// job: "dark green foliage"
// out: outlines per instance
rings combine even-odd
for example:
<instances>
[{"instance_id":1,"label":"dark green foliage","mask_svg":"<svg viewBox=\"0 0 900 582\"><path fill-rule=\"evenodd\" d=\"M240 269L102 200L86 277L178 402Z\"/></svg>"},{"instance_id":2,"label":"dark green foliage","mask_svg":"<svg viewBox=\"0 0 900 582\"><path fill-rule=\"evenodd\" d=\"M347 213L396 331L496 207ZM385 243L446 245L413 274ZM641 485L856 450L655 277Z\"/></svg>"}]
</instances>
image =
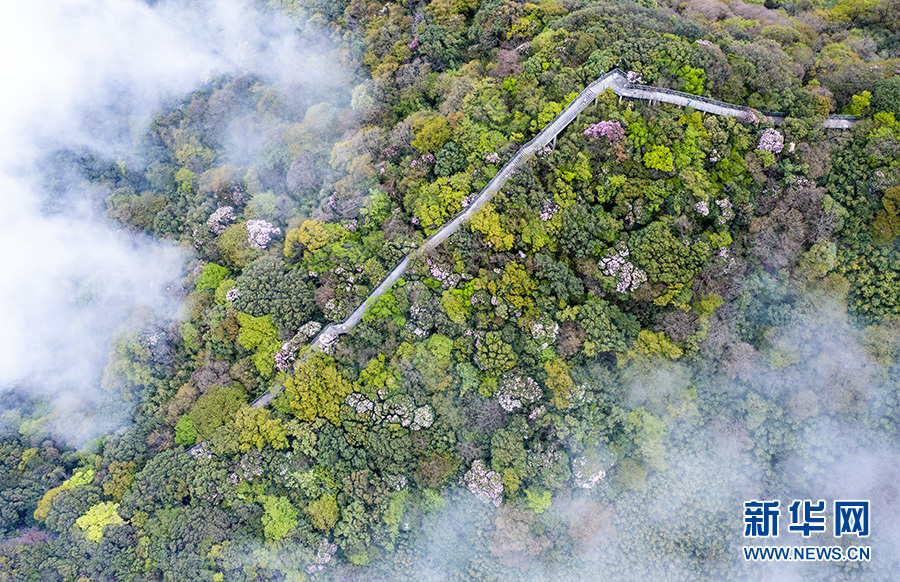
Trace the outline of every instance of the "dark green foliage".
<instances>
[{"instance_id":1,"label":"dark green foliage","mask_svg":"<svg viewBox=\"0 0 900 582\"><path fill-rule=\"evenodd\" d=\"M896 75L877 82L874 87L872 94L871 106L873 111L877 111L894 113L895 117L900 119L900 77Z\"/></svg>"},{"instance_id":2,"label":"dark green foliage","mask_svg":"<svg viewBox=\"0 0 900 582\"><path fill-rule=\"evenodd\" d=\"M448 177L461 171L465 170L466 164L465 156L455 142L452 141L445 144L435 155L436 160L434 170L436 175L442 177Z\"/></svg>"},{"instance_id":3,"label":"dark green foliage","mask_svg":"<svg viewBox=\"0 0 900 582\"><path fill-rule=\"evenodd\" d=\"M259 259L250 264L235 281L235 287L241 293L233 303L236 309L258 317L271 314L276 325L287 330L294 331L315 317L318 311L313 301L313 287L305 273L298 269L289 269L279 257L266 256Z\"/></svg>"},{"instance_id":4,"label":"dark green foliage","mask_svg":"<svg viewBox=\"0 0 900 582\"><path fill-rule=\"evenodd\" d=\"M863 465L866 488L884 524L896 517L892 512L900 405L897 3L846 0L824 7L690 3L661 10L654 2L432 0L421 4L281 0L269 4L302 27L325 26L341 46L324 56L356 72L347 88L338 74L317 78L316 86L283 87L251 74L220 78L157 115L132 159L146 160L145 167L126 168L96 155L64 153L50 165L47 209L60 213L65 172L75 166L104 196L109 216L127 226L195 248L203 266L185 302L186 318L155 344L126 333L114 345L103 384L134 406L134 423L89 445L81 453L40 440L43 410L2 414L21 434L0 442L0 580L766 580L779 572L741 561L741 502L857 494L844 490ZM530 157L476 217L427 256L413 260L403 279L324 355L302 352L317 327L311 323L344 319L401 258L470 200L528 140L589 82L617 65L646 82L787 115L782 152L758 152L766 119L755 123L605 94L588 106L552 146ZM893 580L897 565L888 540L877 529L867 543L877 554L870 564L809 564L808 579ZM87 537L75 523L92 509L116 505L121 520ZM824 112L852 106L870 117L849 131L823 130ZM465 486L471 470L483 463L483 483L502 483L501 506L483 502ZM267 219L284 231L265 249L250 248L246 220ZM596 139L583 133L596 122L620 123L623 140ZM208 216L221 206L233 206L234 221L213 228ZM250 398L286 387L265 410L246 407ZM110 517L95 510L83 524Z\"/></svg>"}]
</instances>

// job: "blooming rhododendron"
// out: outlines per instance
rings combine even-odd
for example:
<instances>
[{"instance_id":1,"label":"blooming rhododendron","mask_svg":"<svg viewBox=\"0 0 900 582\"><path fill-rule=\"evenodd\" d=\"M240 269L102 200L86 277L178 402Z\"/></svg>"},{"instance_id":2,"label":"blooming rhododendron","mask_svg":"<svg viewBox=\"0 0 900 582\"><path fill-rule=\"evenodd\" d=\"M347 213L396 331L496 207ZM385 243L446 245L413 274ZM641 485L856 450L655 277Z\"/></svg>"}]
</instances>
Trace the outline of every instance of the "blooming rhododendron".
<instances>
[{"instance_id":1,"label":"blooming rhododendron","mask_svg":"<svg viewBox=\"0 0 900 582\"><path fill-rule=\"evenodd\" d=\"M483 461L480 459L473 461L471 469L465 474L461 480L461 484L465 485L480 501L499 507L503 490L503 483L500 474L494 471L488 470Z\"/></svg>"},{"instance_id":2,"label":"blooming rhododendron","mask_svg":"<svg viewBox=\"0 0 900 582\"><path fill-rule=\"evenodd\" d=\"M539 218L541 221L545 221L549 220L562 208L554 202L550 200L545 201L542 211L539 214Z\"/></svg>"},{"instance_id":3,"label":"blooming rhododendron","mask_svg":"<svg viewBox=\"0 0 900 582\"><path fill-rule=\"evenodd\" d=\"M501 381L500 387L497 393L500 406L509 413L516 409L522 407L523 401L534 402L542 397L542 390L536 381L531 378L508 373L504 375Z\"/></svg>"},{"instance_id":4,"label":"blooming rhododendron","mask_svg":"<svg viewBox=\"0 0 900 582\"><path fill-rule=\"evenodd\" d=\"M321 571L325 565L329 563L337 549L336 544L332 543L326 538L320 542L314 562L307 567L307 572L310 573Z\"/></svg>"},{"instance_id":5,"label":"blooming rhododendron","mask_svg":"<svg viewBox=\"0 0 900 582\"><path fill-rule=\"evenodd\" d=\"M768 128L763 134L760 139L757 149L766 151L770 151L777 154L781 152L784 146L784 139L782 134L773 128Z\"/></svg>"},{"instance_id":6,"label":"blooming rhododendron","mask_svg":"<svg viewBox=\"0 0 900 582\"><path fill-rule=\"evenodd\" d=\"M636 267L627 259L630 253L629 249L623 243L619 243L614 249L610 249L600 263L601 271L606 275L617 279L616 291L620 293L626 293L635 289L647 280L646 272Z\"/></svg>"},{"instance_id":7,"label":"blooming rhododendron","mask_svg":"<svg viewBox=\"0 0 900 582\"><path fill-rule=\"evenodd\" d=\"M623 139L625 134L624 130L620 122L616 121L602 121L588 127L582 134L598 139L601 137L606 137L610 145L614 145Z\"/></svg>"},{"instance_id":8,"label":"blooming rhododendron","mask_svg":"<svg viewBox=\"0 0 900 582\"><path fill-rule=\"evenodd\" d=\"M236 219L233 207L229 206L224 206L219 208L211 214L207 221L207 225L212 232L217 235L222 233L226 229L226 224L232 222Z\"/></svg>"},{"instance_id":9,"label":"blooming rhododendron","mask_svg":"<svg viewBox=\"0 0 900 582\"><path fill-rule=\"evenodd\" d=\"M273 226L270 222L263 220L249 220L245 223L247 228L249 245L259 250L264 250L268 245L271 240L271 236L281 234L281 229Z\"/></svg>"}]
</instances>

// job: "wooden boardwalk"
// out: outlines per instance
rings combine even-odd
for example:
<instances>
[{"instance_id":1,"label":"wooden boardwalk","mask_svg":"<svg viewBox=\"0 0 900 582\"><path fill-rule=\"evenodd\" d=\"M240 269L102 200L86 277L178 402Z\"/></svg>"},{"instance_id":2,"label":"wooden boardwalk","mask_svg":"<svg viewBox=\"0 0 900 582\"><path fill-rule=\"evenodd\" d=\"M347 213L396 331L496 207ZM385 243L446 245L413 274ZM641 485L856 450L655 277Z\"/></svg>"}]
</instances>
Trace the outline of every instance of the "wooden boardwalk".
<instances>
[{"instance_id":1,"label":"wooden boardwalk","mask_svg":"<svg viewBox=\"0 0 900 582\"><path fill-rule=\"evenodd\" d=\"M414 258L432 251L454 233L498 191L512 175L521 163L552 142L588 106L604 91L609 89L622 98L641 99L656 103L668 103L691 108L711 114L735 117L750 121L755 118L766 117L775 125L784 122L785 115L778 113L760 113L749 108L676 91L649 86L629 83L626 74L616 69L605 74L589 85L531 140L520 148L497 173L470 204L424 241L420 247L404 257L368 296L344 321L329 324L314 338L297 358L302 361L336 341L338 337L353 328L371 306L401 278ZM849 129L858 118L851 116L833 115L826 118L824 127L834 129ZM250 406L266 406L283 390L283 386L278 386L256 399ZM196 445L189 450L194 451L201 445Z\"/></svg>"}]
</instances>

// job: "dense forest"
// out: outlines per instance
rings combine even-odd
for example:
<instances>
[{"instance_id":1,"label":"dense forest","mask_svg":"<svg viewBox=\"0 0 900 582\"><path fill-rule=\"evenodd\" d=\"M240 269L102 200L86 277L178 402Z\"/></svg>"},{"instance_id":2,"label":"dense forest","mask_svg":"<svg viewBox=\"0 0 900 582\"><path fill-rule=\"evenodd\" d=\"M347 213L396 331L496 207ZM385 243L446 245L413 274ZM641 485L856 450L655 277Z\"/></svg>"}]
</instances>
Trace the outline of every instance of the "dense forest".
<instances>
[{"instance_id":1,"label":"dense forest","mask_svg":"<svg viewBox=\"0 0 900 582\"><path fill-rule=\"evenodd\" d=\"M49 428L55 411L25 387L6 394L0 441L0 581L503 580L894 580L899 565L900 461L900 5L896 0L780 1L447 0L386 2L273 0L257 9L290 22L341 73L298 88L249 71L212 77L190 94L172 96L143 127L128 160L88 148L55 150L42 164L50 208L76 175L115 228L181 245L190 258L172 292L183 307L176 321L134 315L113 342L100 384L132 421L85 444L70 442ZM372 306L359 324L319 353L303 352L324 325L345 319L400 260L471 202L508 159L596 78L617 66L635 81L786 115L784 123L710 115L686 108L602 94L556 141L523 164L497 195L433 253L415 259L403 278ZM866 540L781 534L779 544L870 544L872 561L790 565L744 562L743 502L757 499L858 499L872 500L872 536ZM860 115L850 130L823 129L826 114ZM283 389L268 407L250 407L253 399Z\"/></svg>"}]
</instances>

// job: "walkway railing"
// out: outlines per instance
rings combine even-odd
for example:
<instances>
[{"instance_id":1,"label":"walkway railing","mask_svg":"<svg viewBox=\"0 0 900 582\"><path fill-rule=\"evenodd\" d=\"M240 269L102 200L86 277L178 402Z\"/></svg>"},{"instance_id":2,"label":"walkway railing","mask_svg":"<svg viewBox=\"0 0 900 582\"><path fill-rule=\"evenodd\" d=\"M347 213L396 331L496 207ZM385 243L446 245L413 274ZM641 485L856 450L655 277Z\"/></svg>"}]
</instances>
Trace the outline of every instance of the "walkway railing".
<instances>
[{"instance_id":1,"label":"walkway railing","mask_svg":"<svg viewBox=\"0 0 900 582\"><path fill-rule=\"evenodd\" d=\"M522 161L550 143L591 103L605 90L610 89L619 96L672 103L691 107L714 114L741 117L755 111L750 108L678 91L627 82L627 76L617 68L600 77L589 85L542 129L537 135L524 145L511 157L468 206L459 212L437 231L433 233L415 250L406 255L400 262L344 321L327 325L298 356L298 361L303 361L354 327L362 318L365 313L405 272L410 262L416 257L432 251L451 235L504 185ZM844 129L848 128L861 118L851 115L829 115L824 122L825 127ZM283 390L283 386L278 386L256 399L250 406L266 406ZM775 122L783 121L785 113L757 111ZM200 445L196 445L189 450L195 451Z\"/></svg>"}]
</instances>

